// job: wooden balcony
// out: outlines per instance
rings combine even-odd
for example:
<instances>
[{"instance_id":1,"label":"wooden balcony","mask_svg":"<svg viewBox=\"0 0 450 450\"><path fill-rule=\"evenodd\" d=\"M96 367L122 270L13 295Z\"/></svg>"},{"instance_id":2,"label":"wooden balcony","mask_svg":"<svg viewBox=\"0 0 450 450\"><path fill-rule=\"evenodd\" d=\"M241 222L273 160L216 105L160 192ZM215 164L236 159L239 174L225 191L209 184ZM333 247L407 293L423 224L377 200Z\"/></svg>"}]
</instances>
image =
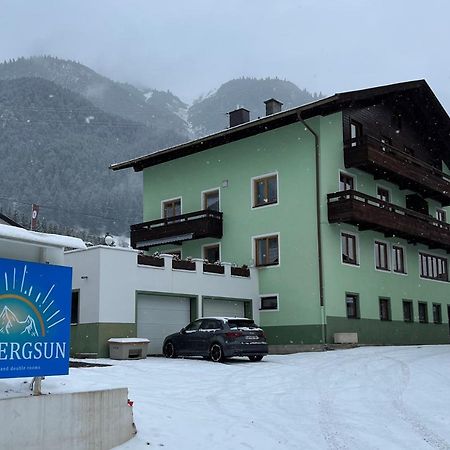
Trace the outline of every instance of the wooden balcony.
<instances>
[{"instance_id":1,"label":"wooden balcony","mask_svg":"<svg viewBox=\"0 0 450 450\"><path fill-rule=\"evenodd\" d=\"M421 243L433 248L439 248L450 252L450 225L433 218L433 217L391 204L365 194L352 190L328 194L328 222L333 223L346 223L358 226L360 230L373 230L383 233L387 236L396 236L407 240L412 243Z\"/></svg>"},{"instance_id":2,"label":"wooden balcony","mask_svg":"<svg viewBox=\"0 0 450 450\"><path fill-rule=\"evenodd\" d=\"M434 199L446 206L450 204L450 177L438 169L414 157L403 151L370 136L366 135L359 138L354 138L344 143L344 161L347 168L351 167L360 169L372 174L377 178L381 178L394 183L403 189L410 189L426 197Z\"/></svg>"},{"instance_id":3,"label":"wooden balcony","mask_svg":"<svg viewBox=\"0 0 450 450\"><path fill-rule=\"evenodd\" d=\"M131 246L136 249L145 250L154 246L172 243L173 244L178 244L184 241L205 238L221 238L223 233L222 218L222 213L217 211L209 210L204 210L152 221L133 225L130 227L131 233Z\"/></svg>"}]
</instances>

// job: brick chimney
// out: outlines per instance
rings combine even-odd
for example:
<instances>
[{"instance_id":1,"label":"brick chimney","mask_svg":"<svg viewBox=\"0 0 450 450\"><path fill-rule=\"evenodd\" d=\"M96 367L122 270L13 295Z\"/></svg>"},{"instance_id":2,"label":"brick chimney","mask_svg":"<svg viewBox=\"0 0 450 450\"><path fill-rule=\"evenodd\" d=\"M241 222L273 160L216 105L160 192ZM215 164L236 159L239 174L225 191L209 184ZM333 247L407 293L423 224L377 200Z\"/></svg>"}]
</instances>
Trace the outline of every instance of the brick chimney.
<instances>
[{"instance_id":1,"label":"brick chimney","mask_svg":"<svg viewBox=\"0 0 450 450\"><path fill-rule=\"evenodd\" d=\"M281 112L282 107L283 103L273 98L269 99L264 102L266 106L266 116L268 116L276 113Z\"/></svg>"},{"instance_id":2,"label":"brick chimney","mask_svg":"<svg viewBox=\"0 0 450 450\"><path fill-rule=\"evenodd\" d=\"M237 109L228 113L229 117L230 123L229 122L230 127L233 127L250 121L250 111L244 108L237 108Z\"/></svg>"}]
</instances>

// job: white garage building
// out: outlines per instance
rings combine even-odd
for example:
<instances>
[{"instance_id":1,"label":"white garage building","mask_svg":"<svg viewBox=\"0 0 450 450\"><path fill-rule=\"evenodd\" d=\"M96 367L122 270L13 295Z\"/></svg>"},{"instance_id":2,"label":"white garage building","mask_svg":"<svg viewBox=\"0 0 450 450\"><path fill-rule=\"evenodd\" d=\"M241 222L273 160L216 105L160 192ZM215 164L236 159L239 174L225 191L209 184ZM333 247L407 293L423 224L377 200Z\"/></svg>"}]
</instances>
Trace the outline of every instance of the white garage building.
<instances>
[{"instance_id":1,"label":"white garage building","mask_svg":"<svg viewBox=\"0 0 450 450\"><path fill-rule=\"evenodd\" d=\"M140 256L137 250L103 246L95 246L87 249L65 252L65 264L73 267L72 351L73 356L108 356L107 340L112 337L141 337L150 339L149 354L161 354L164 337L179 330L191 321L202 316L229 316L252 317L259 322L259 298L257 272L254 268L245 269L235 268L226 262L219 266L206 264L201 260L175 261L172 255L162 255L158 258Z\"/></svg>"}]
</instances>

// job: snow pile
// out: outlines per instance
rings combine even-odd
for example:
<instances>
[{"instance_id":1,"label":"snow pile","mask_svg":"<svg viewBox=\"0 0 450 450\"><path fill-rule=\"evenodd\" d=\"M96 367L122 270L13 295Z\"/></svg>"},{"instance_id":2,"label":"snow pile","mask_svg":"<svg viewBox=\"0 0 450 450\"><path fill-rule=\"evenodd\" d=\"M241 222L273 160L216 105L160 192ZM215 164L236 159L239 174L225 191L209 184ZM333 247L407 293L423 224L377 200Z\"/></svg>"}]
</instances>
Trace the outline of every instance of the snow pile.
<instances>
[{"instance_id":1,"label":"snow pile","mask_svg":"<svg viewBox=\"0 0 450 450\"><path fill-rule=\"evenodd\" d=\"M125 361L93 360L114 366L72 369L69 377L48 377L43 383L44 391L54 393L128 386L134 406L134 417L138 432L135 438L118 448L122 450L161 448L168 450L307 449L450 449L450 428L448 424L450 389L450 345L415 347L378 347L266 357L261 363L251 363L240 357L223 364L217 364L199 359L179 359L149 358L145 360ZM28 383L23 380L0 380L1 396L29 395Z\"/></svg>"}]
</instances>

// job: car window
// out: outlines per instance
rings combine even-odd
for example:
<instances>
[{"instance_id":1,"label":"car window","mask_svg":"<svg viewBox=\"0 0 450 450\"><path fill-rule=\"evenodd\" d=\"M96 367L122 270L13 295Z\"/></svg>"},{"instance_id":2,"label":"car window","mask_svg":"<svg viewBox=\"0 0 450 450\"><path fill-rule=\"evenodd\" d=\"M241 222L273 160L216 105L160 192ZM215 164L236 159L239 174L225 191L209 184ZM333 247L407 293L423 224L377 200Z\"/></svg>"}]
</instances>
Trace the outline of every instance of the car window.
<instances>
[{"instance_id":1,"label":"car window","mask_svg":"<svg viewBox=\"0 0 450 450\"><path fill-rule=\"evenodd\" d=\"M199 330L198 329L201 323L201 320L196 320L188 325L185 329L186 332L193 331Z\"/></svg>"},{"instance_id":2,"label":"car window","mask_svg":"<svg viewBox=\"0 0 450 450\"><path fill-rule=\"evenodd\" d=\"M200 329L206 330L210 330L221 329L222 327L221 322L217 320L211 319L205 319L207 320L203 320L202 325L201 323Z\"/></svg>"},{"instance_id":3,"label":"car window","mask_svg":"<svg viewBox=\"0 0 450 450\"><path fill-rule=\"evenodd\" d=\"M236 329L249 328L259 328L254 322L253 320L249 319L228 319L228 324L231 329L236 328Z\"/></svg>"}]
</instances>

